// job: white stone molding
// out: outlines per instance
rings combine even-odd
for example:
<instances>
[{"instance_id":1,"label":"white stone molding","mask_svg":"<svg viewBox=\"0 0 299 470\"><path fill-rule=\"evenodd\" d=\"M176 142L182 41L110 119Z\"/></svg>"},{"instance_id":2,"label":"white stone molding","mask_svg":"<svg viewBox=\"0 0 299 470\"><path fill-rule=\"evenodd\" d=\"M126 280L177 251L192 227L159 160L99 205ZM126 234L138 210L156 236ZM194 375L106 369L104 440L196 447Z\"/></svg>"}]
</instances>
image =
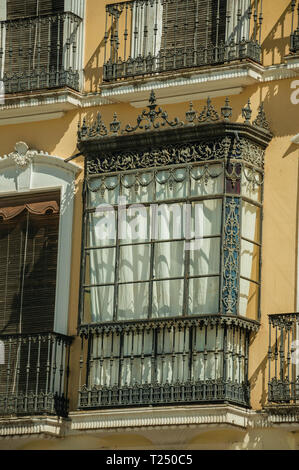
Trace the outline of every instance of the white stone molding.
<instances>
[{"instance_id":1,"label":"white stone molding","mask_svg":"<svg viewBox=\"0 0 299 470\"><path fill-rule=\"evenodd\" d=\"M5 196L23 193L30 195L31 193L44 192L59 189L61 198L60 211L57 270L56 287L54 331L58 333L67 334L69 297L70 293L71 258L72 240L73 210L75 190L75 183L76 175L83 169L73 162L66 163L62 158L51 156L44 152L30 149L28 145L23 142L16 143L15 151L0 158L0 198Z\"/></svg>"}]
</instances>

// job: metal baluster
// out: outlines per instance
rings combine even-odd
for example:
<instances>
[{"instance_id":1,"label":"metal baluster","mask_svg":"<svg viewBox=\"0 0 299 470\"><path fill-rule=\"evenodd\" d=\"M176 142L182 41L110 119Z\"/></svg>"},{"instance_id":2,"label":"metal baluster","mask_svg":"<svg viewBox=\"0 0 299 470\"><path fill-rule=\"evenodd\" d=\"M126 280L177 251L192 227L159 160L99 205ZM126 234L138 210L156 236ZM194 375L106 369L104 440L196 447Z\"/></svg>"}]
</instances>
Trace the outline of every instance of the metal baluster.
<instances>
[{"instance_id":1,"label":"metal baluster","mask_svg":"<svg viewBox=\"0 0 299 470\"><path fill-rule=\"evenodd\" d=\"M139 11L139 8L137 3L135 3L133 8L134 10L133 16L134 18L134 31L133 36L134 34L134 41L133 39L134 46L133 53L132 55L135 60L136 58L137 51L138 31Z\"/></svg>"},{"instance_id":2,"label":"metal baluster","mask_svg":"<svg viewBox=\"0 0 299 470\"><path fill-rule=\"evenodd\" d=\"M173 61L173 67L175 70L176 66L176 53L177 45L178 27L178 0L176 0L176 10L174 28L174 44Z\"/></svg>"},{"instance_id":3,"label":"metal baluster","mask_svg":"<svg viewBox=\"0 0 299 470\"><path fill-rule=\"evenodd\" d=\"M48 21L48 34L47 53L47 69L46 74L47 72L46 86L49 87L50 83L50 71L51 53L51 18L49 18Z\"/></svg>"},{"instance_id":4,"label":"metal baluster","mask_svg":"<svg viewBox=\"0 0 299 470\"><path fill-rule=\"evenodd\" d=\"M291 390L291 398L292 400L296 400L296 390L297 366L295 362L292 367L292 372L291 385L292 383ZM296 343L295 343L297 335L297 325L296 321L293 321L292 324L291 329L292 327L292 342L295 346L293 347L295 348L294 351L296 355Z\"/></svg>"},{"instance_id":5,"label":"metal baluster","mask_svg":"<svg viewBox=\"0 0 299 470\"><path fill-rule=\"evenodd\" d=\"M165 8L165 21L163 26L164 30L164 37L163 56L163 71L167 70L166 69L166 43L168 28L168 0L164 0L163 9L164 12L164 6Z\"/></svg>"},{"instance_id":6,"label":"metal baluster","mask_svg":"<svg viewBox=\"0 0 299 470\"><path fill-rule=\"evenodd\" d=\"M30 335L28 338L28 352L27 357L26 374L26 378L25 397L25 410L23 411L27 411L28 395L29 378L30 370L30 364L31 348L31 344L32 338Z\"/></svg>"},{"instance_id":7,"label":"metal baluster","mask_svg":"<svg viewBox=\"0 0 299 470\"><path fill-rule=\"evenodd\" d=\"M164 375L165 357L165 326L164 324L162 331L162 342L161 359L161 384L165 383L164 382Z\"/></svg>"},{"instance_id":8,"label":"metal baluster","mask_svg":"<svg viewBox=\"0 0 299 470\"><path fill-rule=\"evenodd\" d=\"M124 62L126 61L127 57L127 48L128 30L128 3L126 3L125 6L125 20L124 37ZM105 46L106 48L106 44L105 42ZM105 64L105 59L104 62Z\"/></svg>"},{"instance_id":9,"label":"metal baluster","mask_svg":"<svg viewBox=\"0 0 299 470\"><path fill-rule=\"evenodd\" d=\"M195 376L194 378L196 355L196 351L197 331L197 326L195 325L194 324L191 328L191 333L190 338L191 336L190 355L190 365L189 369L190 373L189 378L190 381L194 381Z\"/></svg>"},{"instance_id":10,"label":"metal baluster","mask_svg":"<svg viewBox=\"0 0 299 470\"><path fill-rule=\"evenodd\" d=\"M204 367L203 388L203 400L207 399L206 398L206 389L207 371L207 362L208 358L207 343L208 331L208 327L209 326L205 325L204 342Z\"/></svg>"},{"instance_id":11,"label":"metal baluster","mask_svg":"<svg viewBox=\"0 0 299 470\"><path fill-rule=\"evenodd\" d=\"M39 384L40 368L40 361L41 343L41 337L42 336L38 335L38 351L37 355L36 374L36 378L35 397L35 401L34 408L37 412L38 398L39 389L38 391Z\"/></svg>"},{"instance_id":12,"label":"metal baluster","mask_svg":"<svg viewBox=\"0 0 299 470\"><path fill-rule=\"evenodd\" d=\"M52 362L53 360L52 367L52 388L51 392L54 393L55 393L55 382L56 378L57 362L57 337L55 336L53 337L54 345L54 352Z\"/></svg>"},{"instance_id":13,"label":"metal baluster","mask_svg":"<svg viewBox=\"0 0 299 470\"><path fill-rule=\"evenodd\" d=\"M11 371L11 362L10 364L11 358L12 342L12 338L10 337L8 341L8 356L6 372L6 412L7 410L7 401L10 393L9 392L10 379Z\"/></svg>"},{"instance_id":14,"label":"metal baluster","mask_svg":"<svg viewBox=\"0 0 299 470\"><path fill-rule=\"evenodd\" d=\"M259 0L261 1L260 9L259 22L259 43L261 46L261 34L262 30L263 16L263 0Z\"/></svg>"},{"instance_id":15,"label":"metal baluster","mask_svg":"<svg viewBox=\"0 0 299 470\"><path fill-rule=\"evenodd\" d=\"M104 44L104 65L106 64L107 54L107 47L108 39L109 37L107 28L108 18L108 7L106 4L105 26ZM104 78L107 78L107 76L104 76Z\"/></svg>"},{"instance_id":16,"label":"metal baluster","mask_svg":"<svg viewBox=\"0 0 299 470\"><path fill-rule=\"evenodd\" d=\"M171 381L172 385L174 382L174 378L175 362L176 357L175 350L175 339L176 333L175 335L176 330L176 326L174 324L171 331L172 331L173 340L172 343L172 374Z\"/></svg>"},{"instance_id":17,"label":"metal baluster","mask_svg":"<svg viewBox=\"0 0 299 470\"><path fill-rule=\"evenodd\" d=\"M59 345L61 349L60 357L60 361L59 376L60 374L59 381L59 397L63 396L62 395L62 389L64 373L65 365L65 359L66 361L65 353L66 355L65 343L63 339L61 338L59 341Z\"/></svg>"},{"instance_id":18,"label":"metal baluster","mask_svg":"<svg viewBox=\"0 0 299 470\"><path fill-rule=\"evenodd\" d=\"M80 391L83 384L82 383L83 370L84 356L84 345L83 334L81 334L81 340L80 357L79 375L79 389Z\"/></svg>"},{"instance_id":19,"label":"metal baluster","mask_svg":"<svg viewBox=\"0 0 299 470\"><path fill-rule=\"evenodd\" d=\"M236 363L235 365L236 357L236 353L235 336L235 326L233 326L232 331L232 383L236 382L235 381L235 375Z\"/></svg>"},{"instance_id":20,"label":"metal baluster","mask_svg":"<svg viewBox=\"0 0 299 470\"><path fill-rule=\"evenodd\" d=\"M20 335L17 340L17 354L16 373L16 390L15 392L17 396L18 394L19 383L20 373L20 368L21 354L21 350L22 338Z\"/></svg>"},{"instance_id":21,"label":"metal baluster","mask_svg":"<svg viewBox=\"0 0 299 470\"><path fill-rule=\"evenodd\" d=\"M144 21L143 46L143 57L145 60L147 48L148 30L148 26L147 22L148 18L148 2L145 3ZM146 62L144 59L144 63L146 64ZM146 70L146 68L143 69ZM143 4L142 7L143 9Z\"/></svg>"},{"instance_id":22,"label":"metal baluster","mask_svg":"<svg viewBox=\"0 0 299 470\"><path fill-rule=\"evenodd\" d=\"M141 373L140 384L143 384L144 382L144 358L145 360L144 353L144 326L142 329L141 352Z\"/></svg>"},{"instance_id":23,"label":"metal baluster","mask_svg":"<svg viewBox=\"0 0 299 470\"><path fill-rule=\"evenodd\" d=\"M94 383L94 357L93 353L94 339L94 333L90 332L88 339L88 360L87 358L88 368L87 381L86 385L90 388L91 388L93 383Z\"/></svg>"},{"instance_id":24,"label":"metal baluster","mask_svg":"<svg viewBox=\"0 0 299 470\"><path fill-rule=\"evenodd\" d=\"M193 63L194 66L197 65L198 58L197 54L198 50L198 39L199 21L199 0L196 0L196 4L195 21L195 27L194 40Z\"/></svg>"},{"instance_id":25,"label":"metal baluster","mask_svg":"<svg viewBox=\"0 0 299 470\"><path fill-rule=\"evenodd\" d=\"M269 339L268 356L268 381L269 391L270 391L271 373L271 369L272 351L271 336L272 324L270 318L269 319ZM270 401L272 401L271 399ZM269 397L268 398L269 400Z\"/></svg>"},{"instance_id":26,"label":"metal baluster","mask_svg":"<svg viewBox=\"0 0 299 470\"><path fill-rule=\"evenodd\" d=\"M120 346L119 359L119 363L118 382L118 386L121 387L122 385L122 372L124 360L124 332L123 330L120 334Z\"/></svg>"},{"instance_id":27,"label":"metal baluster","mask_svg":"<svg viewBox=\"0 0 299 470\"><path fill-rule=\"evenodd\" d=\"M156 49L157 41L158 23L158 1L160 0L156 0L155 16L154 27L154 56L156 56Z\"/></svg>"},{"instance_id":28,"label":"metal baluster","mask_svg":"<svg viewBox=\"0 0 299 470\"><path fill-rule=\"evenodd\" d=\"M41 65L41 20L42 19L38 18L37 23L38 31L37 35L38 35L37 56L37 88L40 88L40 83Z\"/></svg>"},{"instance_id":29,"label":"metal baluster","mask_svg":"<svg viewBox=\"0 0 299 470\"><path fill-rule=\"evenodd\" d=\"M64 346L66 349L67 347L67 362L65 378L65 398L68 402L68 387L69 383L70 367L70 346L71 348L70 342L66 342Z\"/></svg>"},{"instance_id":30,"label":"metal baluster","mask_svg":"<svg viewBox=\"0 0 299 470\"><path fill-rule=\"evenodd\" d=\"M130 364L130 385L133 385L133 373L134 355L134 331L132 331L131 334L131 347Z\"/></svg>"},{"instance_id":31,"label":"metal baluster","mask_svg":"<svg viewBox=\"0 0 299 470\"><path fill-rule=\"evenodd\" d=\"M205 51L205 64L209 63L208 62L208 48L209 32L209 28L210 20L209 16L210 4L210 0L208 0L207 3L207 7L206 24L206 34Z\"/></svg>"},{"instance_id":32,"label":"metal baluster","mask_svg":"<svg viewBox=\"0 0 299 470\"><path fill-rule=\"evenodd\" d=\"M227 9L226 18L226 27L227 35L226 44L225 51L226 49L225 58L223 59L227 60L229 59L229 55L230 39L229 31L230 25L231 14L230 10Z\"/></svg>"},{"instance_id":33,"label":"metal baluster","mask_svg":"<svg viewBox=\"0 0 299 470\"><path fill-rule=\"evenodd\" d=\"M186 68L187 62L187 37L188 19L188 12L189 0L186 0L186 8L184 26L184 49L183 60L183 64Z\"/></svg>"},{"instance_id":34,"label":"metal baluster","mask_svg":"<svg viewBox=\"0 0 299 470\"><path fill-rule=\"evenodd\" d=\"M241 41L242 20L242 18L241 1L242 0L238 0L237 18L237 40L238 48L239 48ZM239 55L238 53L237 55Z\"/></svg>"},{"instance_id":35,"label":"metal baluster","mask_svg":"<svg viewBox=\"0 0 299 470\"><path fill-rule=\"evenodd\" d=\"M275 365L275 379L277 379L277 368L278 352L278 345L277 330L277 326L275 326L275 347L274 351Z\"/></svg>"},{"instance_id":36,"label":"metal baluster","mask_svg":"<svg viewBox=\"0 0 299 470\"><path fill-rule=\"evenodd\" d=\"M102 331L101 340L101 348L100 365L100 377L99 379L100 385L104 385L104 376L102 376L103 371L104 357L104 331Z\"/></svg>"},{"instance_id":37,"label":"metal baluster","mask_svg":"<svg viewBox=\"0 0 299 470\"><path fill-rule=\"evenodd\" d=\"M12 38L13 28L12 29L12 24L10 21L9 26L9 39L10 37L9 46L9 72L11 72L13 78L12 60L13 58ZM13 91L12 90L11 87L13 80L9 80L9 92Z\"/></svg>"},{"instance_id":38,"label":"metal baluster","mask_svg":"<svg viewBox=\"0 0 299 470\"><path fill-rule=\"evenodd\" d=\"M74 74L76 70L77 71L79 67L77 65L77 46L79 22L77 20L73 20L72 18L73 29L72 34L73 39L72 42L72 71Z\"/></svg>"},{"instance_id":39,"label":"metal baluster","mask_svg":"<svg viewBox=\"0 0 299 470\"><path fill-rule=\"evenodd\" d=\"M5 72L4 67L5 69L4 58L4 52L3 48L4 42L4 32L6 28L4 23L1 20L0 37L0 69L1 71L0 76L0 80L3 80L3 77Z\"/></svg>"},{"instance_id":40,"label":"metal baluster","mask_svg":"<svg viewBox=\"0 0 299 470\"><path fill-rule=\"evenodd\" d=\"M284 331L283 326L281 326L280 331L280 350L279 354L280 368L280 378L282 382L284 379Z\"/></svg>"},{"instance_id":41,"label":"metal baluster","mask_svg":"<svg viewBox=\"0 0 299 470\"><path fill-rule=\"evenodd\" d=\"M57 50L56 69L56 86L58 86L60 82L60 62L61 46L61 17L62 16L58 15L57 20L57 26L58 30L57 35Z\"/></svg>"},{"instance_id":42,"label":"metal baluster","mask_svg":"<svg viewBox=\"0 0 299 470\"><path fill-rule=\"evenodd\" d=\"M220 0L218 0L217 4L217 8L216 25L216 36L215 55L215 61L218 62L219 58L219 36L220 18Z\"/></svg>"},{"instance_id":43,"label":"metal baluster","mask_svg":"<svg viewBox=\"0 0 299 470\"><path fill-rule=\"evenodd\" d=\"M287 333L287 381L289 386L290 380L290 369L291 359L290 342L290 331L288 328Z\"/></svg>"},{"instance_id":44,"label":"metal baluster","mask_svg":"<svg viewBox=\"0 0 299 470\"><path fill-rule=\"evenodd\" d=\"M46 372L46 378L45 393L47 394L49 390L49 383L50 365L50 360L51 342L51 334L48 334L47 352Z\"/></svg>"},{"instance_id":45,"label":"metal baluster","mask_svg":"<svg viewBox=\"0 0 299 470\"><path fill-rule=\"evenodd\" d=\"M242 331L240 327L239 332L239 346L238 363L238 369L239 367L238 374L238 383L239 385L241 384L241 380L242 362Z\"/></svg>"},{"instance_id":46,"label":"metal baluster","mask_svg":"<svg viewBox=\"0 0 299 470\"><path fill-rule=\"evenodd\" d=\"M255 7L254 14L253 19L254 17L254 23L253 38L256 43L257 41L257 36L258 18L258 0L255 0Z\"/></svg>"},{"instance_id":47,"label":"metal baluster","mask_svg":"<svg viewBox=\"0 0 299 470\"><path fill-rule=\"evenodd\" d=\"M109 384L111 388L113 386L112 379L113 373L114 357L113 353L114 345L114 333L112 330L109 336L111 335L111 341L110 358L110 379Z\"/></svg>"}]
</instances>

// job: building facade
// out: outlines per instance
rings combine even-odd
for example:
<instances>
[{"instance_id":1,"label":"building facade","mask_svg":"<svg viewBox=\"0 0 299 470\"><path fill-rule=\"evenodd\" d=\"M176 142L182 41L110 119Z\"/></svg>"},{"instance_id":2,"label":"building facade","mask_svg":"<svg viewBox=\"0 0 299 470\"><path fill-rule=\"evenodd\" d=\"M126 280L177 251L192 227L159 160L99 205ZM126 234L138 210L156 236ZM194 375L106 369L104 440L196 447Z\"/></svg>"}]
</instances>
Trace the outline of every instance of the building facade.
<instances>
[{"instance_id":1,"label":"building facade","mask_svg":"<svg viewBox=\"0 0 299 470\"><path fill-rule=\"evenodd\" d=\"M2 84L0 110L0 444L1 449L299 449L298 261L299 101L299 1L279 0L131 0L118 2L111 0L0 0L0 71Z\"/></svg>"}]
</instances>

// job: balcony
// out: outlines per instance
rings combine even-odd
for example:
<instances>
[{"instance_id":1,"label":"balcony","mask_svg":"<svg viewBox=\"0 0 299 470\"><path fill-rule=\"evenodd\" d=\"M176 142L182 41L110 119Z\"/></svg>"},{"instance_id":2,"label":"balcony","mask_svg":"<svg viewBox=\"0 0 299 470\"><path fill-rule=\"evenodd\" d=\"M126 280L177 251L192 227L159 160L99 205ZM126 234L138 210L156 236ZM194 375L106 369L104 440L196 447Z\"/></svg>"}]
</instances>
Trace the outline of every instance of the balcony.
<instances>
[{"instance_id":1,"label":"balcony","mask_svg":"<svg viewBox=\"0 0 299 470\"><path fill-rule=\"evenodd\" d=\"M46 89L69 87L75 90L79 90L79 75L77 51L78 32L82 19L73 13L63 13L10 20L0 22L1 33L0 40L1 81L3 82L5 94L9 94Z\"/></svg>"},{"instance_id":2,"label":"balcony","mask_svg":"<svg viewBox=\"0 0 299 470\"><path fill-rule=\"evenodd\" d=\"M257 9L253 12L251 6L241 8L233 15L224 1L215 2L216 11L212 11L212 2L189 0L178 1L168 0L155 0L148 2L134 0L106 6L106 22L109 26L105 34L105 46L104 81L112 81L130 77L143 76L183 69L221 64L237 60L250 59L260 63L261 53L261 26L262 18L258 19ZM252 28L252 38L248 34ZM199 9L203 14L199 16Z\"/></svg>"},{"instance_id":3,"label":"balcony","mask_svg":"<svg viewBox=\"0 0 299 470\"><path fill-rule=\"evenodd\" d=\"M248 359L248 350L250 331L257 326L232 317L202 316L199 318L171 319L155 321L141 321L113 324L80 326L80 335L82 339L80 388L79 393L79 409L89 409L115 407L180 404L193 403L232 403L244 406L249 406Z\"/></svg>"},{"instance_id":4,"label":"balcony","mask_svg":"<svg viewBox=\"0 0 299 470\"><path fill-rule=\"evenodd\" d=\"M298 405L299 401L299 374L298 337L299 313L288 313L290 314L269 315L269 340L268 363L268 400L269 404L282 405Z\"/></svg>"},{"instance_id":5,"label":"balcony","mask_svg":"<svg viewBox=\"0 0 299 470\"><path fill-rule=\"evenodd\" d=\"M50 415L67 416L68 408L68 386L69 364L70 346L72 338L56 333L36 333L28 334L1 335L1 342L4 347L4 360L0 368L0 416L17 415L38 415L45 414Z\"/></svg>"}]
</instances>

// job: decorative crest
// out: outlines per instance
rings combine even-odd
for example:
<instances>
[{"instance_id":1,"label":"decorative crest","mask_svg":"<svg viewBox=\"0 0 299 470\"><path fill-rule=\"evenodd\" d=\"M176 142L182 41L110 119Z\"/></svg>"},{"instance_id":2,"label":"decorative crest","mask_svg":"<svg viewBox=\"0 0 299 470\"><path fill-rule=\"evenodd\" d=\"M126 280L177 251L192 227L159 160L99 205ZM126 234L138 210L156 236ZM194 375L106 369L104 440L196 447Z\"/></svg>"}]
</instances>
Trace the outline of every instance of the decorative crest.
<instances>
[{"instance_id":1,"label":"decorative crest","mask_svg":"<svg viewBox=\"0 0 299 470\"><path fill-rule=\"evenodd\" d=\"M252 112L251 106L250 99L248 99L247 107L246 105L242 110L242 116L245 120L244 124L250 124L250 123Z\"/></svg>"},{"instance_id":2,"label":"decorative crest","mask_svg":"<svg viewBox=\"0 0 299 470\"><path fill-rule=\"evenodd\" d=\"M210 97L208 97L207 101L207 105L205 106L203 110L200 114L198 118L198 122L202 123L206 123L218 121L219 120L219 116L212 104Z\"/></svg>"},{"instance_id":3,"label":"decorative crest","mask_svg":"<svg viewBox=\"0 0 299 470\"><path fill-rule=\"evenodd\" d=\"M265 130L270 131L270 126L268 121L267 120L266 114L264 108L264 106L263 101L259 106L257 118L253 121L253 125L261 128Z\"/></svg>"},{"instance_id":4,"label":"decorative crest","mask_svg":"<svg viewBox=\"0 0 299 470\"><path fill-rule=\"evenodd\" d=\"M166 125L166 124L171 127L178 127L184 124L176 117L173 121L169 121L167 112L163 111L161 107L157 107L156 99L154 91L152 89L149 100L148 110L143 110L141 114L137 118L137 122L136 126L127 125L122 132L122 134L133 132L139 129L143 129L147 131L153 129L157 129ZM142 125L145 120L146 124Z\"/></svg>"}]
</instances>

